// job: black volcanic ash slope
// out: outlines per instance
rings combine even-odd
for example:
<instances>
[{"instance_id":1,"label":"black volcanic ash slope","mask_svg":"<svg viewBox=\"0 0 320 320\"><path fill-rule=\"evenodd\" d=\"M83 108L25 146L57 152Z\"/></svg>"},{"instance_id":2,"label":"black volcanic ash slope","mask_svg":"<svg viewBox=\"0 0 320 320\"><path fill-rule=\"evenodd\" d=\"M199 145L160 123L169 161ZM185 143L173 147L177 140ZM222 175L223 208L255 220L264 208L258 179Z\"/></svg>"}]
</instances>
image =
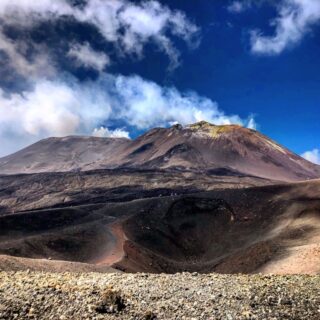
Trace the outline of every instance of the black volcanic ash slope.
<instances>
[{"instance_id":1,"label":"black volcanic ash slope","mask_svg":"<svg viewBox=\"0 0 320 320\"><path fill-rule=\"evenodd\" d=\"M164 272L168 273L185 271L232 273L270 272L275 273L320 273L320 179L301 183L241 189L229 189L177 196L157 197L118 203L105 203L38 210L5 215L0 216L0 254L32 258L46 258L50 257L54 260L63 260L93 263L103 266L111 266L127 272Z\"/></svg>"}]
</instances>

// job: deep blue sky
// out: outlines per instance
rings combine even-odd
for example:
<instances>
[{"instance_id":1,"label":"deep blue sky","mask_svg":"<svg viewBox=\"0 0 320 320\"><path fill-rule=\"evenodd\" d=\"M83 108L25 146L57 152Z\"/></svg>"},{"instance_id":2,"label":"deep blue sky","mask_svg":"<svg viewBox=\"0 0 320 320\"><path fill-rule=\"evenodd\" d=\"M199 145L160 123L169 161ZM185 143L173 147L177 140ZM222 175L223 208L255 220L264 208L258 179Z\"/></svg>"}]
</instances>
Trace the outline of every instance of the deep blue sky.
<instances>
[{"instance_id":1,"label":"deep blue sky","mask_svg":"<svg viewBox=\"0 0 320 320\"><path fill-rule=\"evenodd\" d=\"M258 28L267 33L273 34L274 30L269 24L271 19L276 16L275 8L266 4L260 7L254 7L249 10L238 14L230 13L227 9L227 1L170 0L162 2L174 9L179 9L185 12L195 23L201 27L201 44L196 50L190 50L181 45L182 57L182 64L171 74L167 72L167 58L152 48L146 50L144 60L126 64L122 63L114 66L113 70L125 74L136 73L164 85L173 85L182 90L191 89L218 102L221 109L230 114L238 114L244 118L250 113L255 114L259 130L298 153L318 147L320 142L320 25L313 27L311 32L304 37L299 43L276 56L264 56L252 54L249 47L249 30Z\"/></svg>"}]
</instances>

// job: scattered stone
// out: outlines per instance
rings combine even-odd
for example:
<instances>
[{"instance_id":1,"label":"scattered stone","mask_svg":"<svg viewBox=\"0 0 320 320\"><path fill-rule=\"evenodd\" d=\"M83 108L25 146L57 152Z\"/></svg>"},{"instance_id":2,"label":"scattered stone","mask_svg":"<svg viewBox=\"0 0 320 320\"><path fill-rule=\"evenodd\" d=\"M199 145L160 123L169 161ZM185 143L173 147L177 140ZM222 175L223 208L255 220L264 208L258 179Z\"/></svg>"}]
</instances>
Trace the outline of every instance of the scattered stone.
<instances>
[{"instance_id":1,"label":"scattered stone","mask_svg":"<svg viewBox=\"0 0 320 320\"><path fill-rule=\"evenodd\" d=\"M290 319L297 319L320 320L320 275L299 275L283 276L203 274L196 273L158 274L132 274L110 273L106 274L90 273L48 273L32 272L0 272L0 319L9 320L54 320L86 320L90 319L99 320L192 320L226 319L231 320Z\"/></svg>"}]
</instances>

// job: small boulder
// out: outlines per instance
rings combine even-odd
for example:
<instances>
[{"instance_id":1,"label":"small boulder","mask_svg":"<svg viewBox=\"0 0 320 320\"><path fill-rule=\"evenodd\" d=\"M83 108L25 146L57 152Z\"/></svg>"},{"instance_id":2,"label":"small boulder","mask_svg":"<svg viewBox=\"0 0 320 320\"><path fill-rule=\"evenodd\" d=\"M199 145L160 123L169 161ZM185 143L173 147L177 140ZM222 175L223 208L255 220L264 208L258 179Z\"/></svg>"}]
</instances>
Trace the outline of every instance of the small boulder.
<instances>
[{"instance_id":1,"label":"small boulder","mask_svg":"<svg viewBox=\"0 0 320 320\"><path fill-rule=\"evenodd\" d=\"M125 299L121 296L121 292L120 291L109 288L103 293L101 301L97 304L96 308L96 312L101 313L117 313L121 311L126 307L125 303Z\"/></svg>"},{"instance_id":2,"label":"small boulder","mask_svg":"<svg viewBox=\"0 0 320 320\"><path fill-rule=\"evenodd\" d=\"M147 311L143 317L142 320L156 320L157 318L156 314L152 313L154 312L148 311Z\"/></svg>"}]
</instances>

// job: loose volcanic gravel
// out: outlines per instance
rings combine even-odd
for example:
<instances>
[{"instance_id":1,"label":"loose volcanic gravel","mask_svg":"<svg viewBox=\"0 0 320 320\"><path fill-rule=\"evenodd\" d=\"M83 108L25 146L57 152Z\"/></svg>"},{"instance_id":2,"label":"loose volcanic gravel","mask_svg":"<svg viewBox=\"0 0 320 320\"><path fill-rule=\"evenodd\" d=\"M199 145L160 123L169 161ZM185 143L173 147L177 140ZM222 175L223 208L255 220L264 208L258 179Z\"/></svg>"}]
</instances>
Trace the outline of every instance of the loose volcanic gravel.
<instances>
[{"instance_id":1,"label":"loose volcanic gravel","mask_svg":"<svg viewBox=\"0 0 320 320\"><path fill-rule=\"evenodd\" d=\"M162 274L158 275L150 274L129 274L65 273L57 274L26 271L22 272L0 272L0 319L56 319L61 320L72 319L76 320L81 319L177 319L229 319L303 319L307 320L320 319L320 275L314 276L299 275L295 276L229 275L211 274L183 273L171 275Z\"/></svg>"}]
</instances>

